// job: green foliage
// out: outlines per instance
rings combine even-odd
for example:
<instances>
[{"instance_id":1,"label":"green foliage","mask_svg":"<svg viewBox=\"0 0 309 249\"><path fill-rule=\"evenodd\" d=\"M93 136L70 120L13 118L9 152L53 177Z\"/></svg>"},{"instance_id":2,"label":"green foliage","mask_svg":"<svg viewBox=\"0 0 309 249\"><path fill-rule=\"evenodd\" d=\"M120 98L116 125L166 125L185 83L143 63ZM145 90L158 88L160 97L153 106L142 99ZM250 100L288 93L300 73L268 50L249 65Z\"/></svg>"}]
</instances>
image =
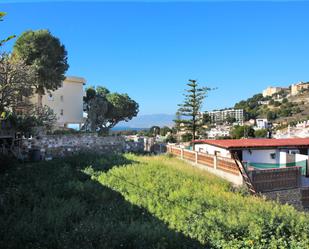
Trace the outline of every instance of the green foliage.
<instances>
[{"instance_id":1,"label":"green foliage","mask_svg":"<svg viewBox=\"0 0 309 249\"><path fill-rule=\"evenodd\" d=\"M234 117L232 117L228 115L226 118L225 122L229 124L234 124L232 123L236 122L236 118Z\"/></svg>"},{"instance_id":2,"label":"green foliage","mask_svg":"<svg viewBox=\"0 0 309 249\"><path fill-rule=\"evenodd\" d=\"M0 40L0 47L5 43L10 40L16 37L15 35L12 35L2 40ZM4 12L0 12L0 21L3 21L3 17L7 14Z\"/></svg>"},{"instance_id":3,"label":"green foliage","mask_svg":"<svg viewBox=\"0 0 309 249\"><path fill-rule=\"evenodd\" d=\"M274 105L275 103L276 102L272 99L270 100L269 101L269 105Z\"/></svg>"},{"instance_id":4,"label":"green foliage","mask_svg":"<svg viewBox=\"0 0 309 249\"><path fill-rule=\"evenodd\" d=\"M109 123L109 128L113 127L118 123L121 121L126 121L126 122L130 120L134 117L137 116L139 109L139 105L132 99L126 94L112 93L111 93L107 95L107 99L110 104L108 111L108 115L107 115Z\"/></svg>"},{"instance_id":5,"label":"green foliage","mask_svg":"<svg viewBox=\"0 0 309 249\"><path fill-rule=\"evenodd\" d=\"M282 248L305 249L309 248L309 232L308 214L300 212L289 206L267 201L261 198L249 196L243 189L235 189L227 182L213 175L195 168L184 162L169 156L159 156L155 157L128 155L87 155L83 154L65 159L21 165L12 166L0 174L0 191L1 195L0 210L0 248L89 248L168 249L194 248L247 249Z\"/></svg>"},{"instance_id":6,"label":"green foliage","mask_svg":"<svg viewBox=\"0 0 309 249\"><path fill-rule=\"evenodd\" d=\"M272 111L268 111L267 115L267 119L270 121L271 121L277 118L277 114L276 113Z\"/></svg>"},{"instance_id":7,"label":"green foliage","mask_svg":"<svg viewBox=\"0 0 309 249\"><path fill-rule=\"evenodd\" d=\"M16 130L28 136L29 135L33 135L34 129L36 127L44 127L45 130L49 131L53 126L56 121L56 116L51 108L45 105L42 107L36 107L32 108L28 111L26 115L16 115L16 113L8 113L6 119L8 119L14 128Z\"/></svg>"},{"instance_id":8,"label":"green foliage","mask_svg":"<svg viewBox=\"0 0 309 249\"><path fill-rule=\"evenodd\" d=\"M23 98L32 95L32 88L34 76L34 71L21 60L13 59L9 54L3 53L0 56L0 112L8 110L14 110L20 106L25 108L26 104Z\"/></svg>"},{"instance_id":9,"label":"green foliage","mask_svg":"<svg viewBox=\"0 0 309 249\"><path fill-rule=\"evenodd\" d=\"M186 237L181 233L171 230L166 225L143 208L128 202L118 193L96 181L95 177L117 165L130 165L133 161L120 155L99 156L95 155L81 155L66 159L12 166L0 174L0 191L1 195L0 210L0 248L20 248L24 249L43 248L102 249L100 248L113 249L125 248L132 249L173 249L202 248L198 242Z\"/></svg>"},{"instance_id":10,"label":"green foliage","mask_svg":"<svg viewBox=\"0 0 309 249\"><path fill-rule=\"evenodd\" d=\"M176 159L162 156L164 157L131 157L138 162L129 166L114 168L106 173L100 174L97 178L100 183L121 193L129 202L146 209L155 216L167 223L169 227L183 233L188 236L201 242L207 248L240 248L244 249L248 248L309 248L309 230L308 215L297 211L290 206L277 204L273 202L267 202L261 198L249 196L242 191L231 191L232 187L226 182L214 176L190 167L189 165Z\"/></svg>"},{"instance_id":11,"label":"green foliage","mask_svg":"<svg viewBox=\"0 0 309 249\"><path fill-rule=\"evenodd\" d=\"M240 126L238 125L233 127L230 133L230 136L234 139L238 139L246 137L253 137L255 136L255 132L253 128L250 126L246 126L248 125Z\"/></svg>"},{"instance_id":12,"label":"green foliage","mask_svg":"<svg viewBox=\"0 0 309 249\"><path fill-rule=\"evenodd\" d=\"M62 82L65 78L65 73L69 67L67 60L67 52L65 49L64 45L61 44L59 39L55 37L47 30L40 30L34 31L30 30L23 33L17 40L14 46L13 53L16 57L20 58L25 61L26 64L32 66L36 74L36 78L35 85L37 93L41 95L45 94L45 90L55 90L61 86Z\"/></svg>"},{"instance_id":13,"label":"green foliage","mask_svg":"<svg viewBox=\"0 0 309 249\"><path fill-rule=\"evenodd\" d=\"M188 93L184 94L185 98L182 104L178 104L179 108L176 115L178 117L175 121L177 127L180 128L181 123L184 129L192 134L192 138L195 139L196 134L202 126L203 124L202 120L199 120L199 113L206 95L210 88L204 87L199 87L196 80L189 80L189 83L187 83L188 89L184 90ZM188 119L181 118L183 117L188 117Z\"/></svg>"},{"instance_id":14,"label":"green foliage","mask_svg":"<svg viewBox=\"0 0 309 249\"><path fill-rule=\"evenodd\" d=\"M265 129L258 129L260 130L255 130L254 132L254 136L257 138L266 138L267 136L267 132L269 132Z\"/></svg>"},{"instance_id":15,"label":"green foliage","mask_svg":"<svg viewBox=\"0 0 309 249\"><path fill-rule=\"evenodd\" d=\"M203 119L202 123L205 124L210 124L211 122L211 118L209 114L207 113L203 113Z\"/></svg>"},{"instance_id":16,"label":"green foliage","mask_svg":"<svg viewBox=\"0 0 309 249\"><path fill-rule=\"evenodd\" d=\"M176 137L174 136L176 135L170 134L165 138L165 142L168 143L176 143L177 141Z\"/></svg>"},{"instance_id":17,"label":"green foliage","mask_svg":"<svg viewBox=\"0 0 309 249\"><path fill-rule=\"evenodd\" d=\"M160 128L160 134L161 136L165 136L169 133L172 133L172 129L167 126L163 126L165 127Z\"/></svg>"},{"instance_id":18,"label":"green foliage","mask_svg":"<svg viewBox=\"0 0 309 249\"><path fill-rule=\"evenodd\" d=\"M257 118L259 113L258 112L259 103L257 102L266 100L268 99L264 98L262 94L257 94L250 98L249 98L246 100L241 101L235 104L234 108L237 109L243 109L245 114L245 120L253 119Z\"/></svg>"},{"instance_id":19,"label":"green foliage","mask_svg":"<svg viewBox=\"0 0 309 249\"><path fill-rule=\"evenodd\" d=\"M191 142L193 139L193 137L191 133L186 133L182 135L181 136L181 141L184 142Z\"/></svg>"},{"instance_id":20,"label":"green foliage","mask_svg":"<svg viewBox=\"0 0 309 249\"><path fill-rule=\"evenodd\" d=\"M254 119L260 117L266 118L271 121L275 120L279 118L284 118L293 116L295 114L303 112L298 104L294 102L291 102L286 98L287 94L287 90L281 90L280 92L275 94L271 97L263 97L262 94L257 94L253 96L253 97L235 104L234 108L244 109L245 116L245 120ZM259 104L259 101L265 101L269 99L269 106ZM283 98L282 102L274 100L278 95Z\"/></svg>"},{"instance_id":21,"label":"green foliage","mask_svg":"<svg viewBox=\"0 0 309 249\"><path fill-rule=\"evenodd\" d=\"M104 87L100 86L96 88L88 88L86 91L86 95L84 98L84 102L86 107L86 111L88 115L85 125L83 128L84 130L97 131L102 134L107 134L110 128L114 127L118 123L121 121L128 121L137 116L139 105L126 94L112 93Z\"/></svg>"},{"instance_id":22,"label":"green foliage","mask_svg":"<svg viewBox=\"0 0 309 249\"><path fill-rule=\"evenodd\" d=\"M159 135L160 133L160 127L158 126L152 126L149 130L150 134L153 136Z\"/></svg>"}]
</instances>

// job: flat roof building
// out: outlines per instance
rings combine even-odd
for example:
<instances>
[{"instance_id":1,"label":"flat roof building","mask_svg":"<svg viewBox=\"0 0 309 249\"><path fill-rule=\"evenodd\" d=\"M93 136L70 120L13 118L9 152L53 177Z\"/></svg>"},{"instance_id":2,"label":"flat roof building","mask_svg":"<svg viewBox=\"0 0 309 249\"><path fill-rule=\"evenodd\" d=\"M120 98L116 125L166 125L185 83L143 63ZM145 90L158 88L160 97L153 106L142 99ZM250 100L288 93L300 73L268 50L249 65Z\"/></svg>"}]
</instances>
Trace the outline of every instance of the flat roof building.
<instances>
[{"instance_id":1,"label":"flat roof building","mask_svg":"<svg viewBox=\"0 0 309 249\"><path fill-rule=\"evenodd\" d=\"M223 123L227 121L230 118L234 119L236 123L241 124L243 124L244 114L243 109L226 109L224 110L220 110L207 112L207 113L210 117L212 123Z\"/></svg>"},{"instance_id":2,"label":"flat roof building","mask_svg":"<svg viewBox=\"0 0 309 249\"><path fill-rule=\"evenodd\" d=\"M258 169L277 168L296 166L302 167L302 174L307 176L308 172L309 138L291 138L289 139L238 139L216 140L212 140L208 139L204 140L197 140L193 141L195 144L195 151L201 152L212 155L231 158L234 153L237 157L247 165Z\"/></svg>"}]
</instances>

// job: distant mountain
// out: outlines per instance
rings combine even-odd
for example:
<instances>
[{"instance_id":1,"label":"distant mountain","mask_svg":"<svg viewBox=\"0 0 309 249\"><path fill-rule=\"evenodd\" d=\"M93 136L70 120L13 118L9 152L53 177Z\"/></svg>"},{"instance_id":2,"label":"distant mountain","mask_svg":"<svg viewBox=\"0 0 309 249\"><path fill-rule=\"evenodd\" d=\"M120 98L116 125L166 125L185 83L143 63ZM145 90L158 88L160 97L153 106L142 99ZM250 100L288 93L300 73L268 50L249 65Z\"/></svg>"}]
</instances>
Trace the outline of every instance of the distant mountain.
<instances>
[{"instance_id":1,"label":"distant mountain","mask_svg":"<svg viewBox=\"0 0 309 249\"><path fill-rule=\"evenodd\" d=\"M163 126L167 126L171 127L173 124L173 120L175 119L175 115L171 114L152 114L150 115L139 115L128 122L121 122L114 128L116 129L125 128L123 129L142 128L149 128L152 126L157 126L161 127Z\"/></svg>"}]
</instances>

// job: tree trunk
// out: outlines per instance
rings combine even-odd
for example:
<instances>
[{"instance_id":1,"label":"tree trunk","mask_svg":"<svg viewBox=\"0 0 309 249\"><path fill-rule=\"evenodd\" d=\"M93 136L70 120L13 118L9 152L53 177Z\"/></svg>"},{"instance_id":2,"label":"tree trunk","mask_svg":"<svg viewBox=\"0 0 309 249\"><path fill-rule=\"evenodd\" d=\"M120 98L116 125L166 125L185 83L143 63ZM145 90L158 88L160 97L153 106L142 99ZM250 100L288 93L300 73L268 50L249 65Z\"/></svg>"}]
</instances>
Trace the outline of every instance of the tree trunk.
<instances>
[{"instance_id":1,"label":"tree trunk","mask_svg":"<svg viewBox=\"0 0 309 249\"><path fill-rule=\"evenodd\" d=\"M192 132L192 140L194 141L196 137L195 138L196 128L195 121L195 117L193 117ZM195 148L195 144L193 141L192 145L192 149L194 152Z\"/></svg>"},{"instance_id":2,"label":"tree trunk","mask_svg":"<svg viewBox=\"0 0 309 249\"><path fill-rule=\"evenodd\" d=\"M38 100L37 104L40 109L42 106L42 101L43 95L40 93L38 93Z\"/></svg>"}]
</instances>

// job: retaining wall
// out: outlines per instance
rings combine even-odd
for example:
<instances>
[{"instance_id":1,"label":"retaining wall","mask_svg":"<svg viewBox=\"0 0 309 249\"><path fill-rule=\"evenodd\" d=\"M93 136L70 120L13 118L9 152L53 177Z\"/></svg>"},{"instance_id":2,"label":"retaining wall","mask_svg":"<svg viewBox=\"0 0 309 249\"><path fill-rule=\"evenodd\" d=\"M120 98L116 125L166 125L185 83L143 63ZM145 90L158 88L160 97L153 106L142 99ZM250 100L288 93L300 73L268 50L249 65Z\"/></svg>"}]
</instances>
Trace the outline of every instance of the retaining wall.
<instances>
[{"instance_id":1,"label":"retaining wall","mask_svg":"<svg viewBox=\"0 0 309 249\"><path fill-rule=\"evenodd\" d=\"M267 199L277 201L283 204L288 204L293 206L299 210L303 210L304 207L302 201L301 189L299 188L294 188L296 189L281 190L264 193L263 194L266 198Z\"/></svg>"},{"instance_id":2,"label":"retaining wall","mask_svg":"<svg viewBox=\"0 0 309 249\"><path fill-rule=\"evenodd\" d=\"M49 135L39 136L34 138L28 139L23 140L23 149L26 153L32 149L37 148L41 150L42 157L61 157L72 154L80 152L89 152L101 154L107 153L134 152L140 152L144 150L144 145L143 141L140 142L126 141L124 137L118 136L113 136L103 137L96 134L72 134L68 135Z\"/></svg>"}]
</instances>

